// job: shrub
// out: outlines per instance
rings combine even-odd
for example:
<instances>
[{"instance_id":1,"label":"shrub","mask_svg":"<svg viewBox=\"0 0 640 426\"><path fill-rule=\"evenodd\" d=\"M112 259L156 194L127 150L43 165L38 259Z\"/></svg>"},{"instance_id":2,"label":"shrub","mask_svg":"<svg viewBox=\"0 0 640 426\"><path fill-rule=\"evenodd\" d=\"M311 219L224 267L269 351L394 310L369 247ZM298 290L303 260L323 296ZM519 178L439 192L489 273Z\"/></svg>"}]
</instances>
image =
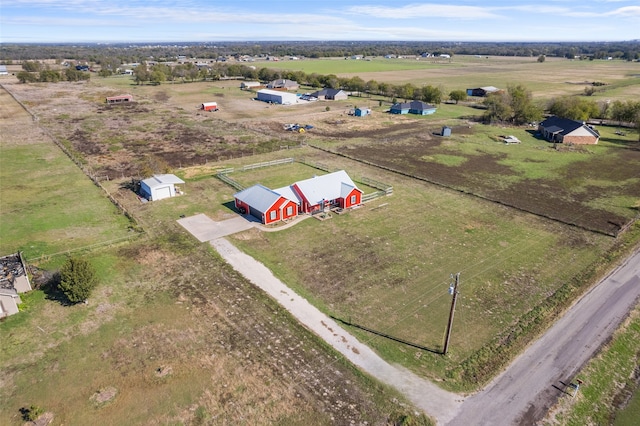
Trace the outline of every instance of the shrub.
<instances>
[{"instance_id":1,"label":"shrub","mask_svg":"<svg viewBox=\"0 0 640 426\"><path fill-rule=\"evenodd\" d=\"M20 411L22 415L24 421L34 421L38 419L44 412L42 408L35 405L32 405L28 408L21 408Z\"/></svg>"},{"instance_id":2,"label":"shrub","mask_svg":"<svg viewBox=\"0 0 640 426\"><path fill-rule=\"evenodd\" d=\"M91 292L97 284L97 276L94 268L87 260L70 256L60 270L60 279L59 288L71 303L76 303L84 301L88 298Z\"/></svg>"}]
</instances>

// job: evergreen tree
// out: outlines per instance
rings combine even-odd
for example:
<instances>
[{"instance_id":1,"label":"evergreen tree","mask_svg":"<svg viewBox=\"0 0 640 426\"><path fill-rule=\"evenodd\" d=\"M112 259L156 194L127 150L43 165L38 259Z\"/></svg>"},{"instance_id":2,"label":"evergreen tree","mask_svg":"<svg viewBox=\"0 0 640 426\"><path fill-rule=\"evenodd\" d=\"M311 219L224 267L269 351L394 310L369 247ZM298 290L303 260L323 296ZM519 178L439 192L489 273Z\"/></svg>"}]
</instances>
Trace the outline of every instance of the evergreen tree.
<instances>
[{"instance_id":1,"label":"evergreen tree","mask_svg":"<svg viewBox=\"0 0 640 426\"><path fill-rule=\"evenodd\" d=\"M90 294L97 284L98 280L96 272L92 265L85 259L70 256L60 269L60 279L59 288L71 303L76 303L84 301L88 298Z\"/></svg>"}]
</instances>

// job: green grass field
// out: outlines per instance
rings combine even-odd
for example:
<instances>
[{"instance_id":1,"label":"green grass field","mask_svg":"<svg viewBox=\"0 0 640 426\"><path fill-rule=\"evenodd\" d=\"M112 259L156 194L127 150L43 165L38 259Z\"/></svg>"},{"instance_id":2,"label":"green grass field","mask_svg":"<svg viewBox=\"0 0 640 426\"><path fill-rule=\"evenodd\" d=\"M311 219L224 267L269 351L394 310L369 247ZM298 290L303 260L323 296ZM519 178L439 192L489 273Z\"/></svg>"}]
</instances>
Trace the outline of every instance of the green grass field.
<instances>
[{"instance_id":1,"label":"green grass field","mask_svg":"<svg viewBox=\"0 0 640 426\"><path fill-rule=\"evenodd\" d=\"M538 63L536 58L455 56L450 60L435 60L431 58L411 59L392 59L374 58L369 61L345 59L316 59L262 63L256 65L277 69L300 71L307 73L334 74L343 77L359 76L366 81L371 80L382 81L394 84L403 84L410 83L419 86L426 84L442 87L447 94L452 90L489 86L504 88L509 84L524 84L536 98L548 100L553 96L582 94L589 82L597 81L606 83L593 96L593 100L621 99L636 100L640 95L640 78L637 63L622 61L573 61L560 58L549 58L543 63Z\"/></svg>"},{"instance_id":2,"label":"green grass field","mask_svg":"<svg viewBox=\"0 0 640 426\"><path fill-rule=\"evenodd\" d=\"M618 240L557 223L309 147L245 156L233 156L174 171L186 180L185 195L155 203L141 203L127 187L130 177L103 184L134 215L148 237L103 249L105 243L131 236L130 225L101 192L52 144L36 141L27 147L1 136L0 159L2 253L21 249L42 268L56 270L64 257L56 254L81 249L98 268L102 282L88 305L62 306L41 290L25 296L25 311L0 323L0 333L11 343L0 348L0 369L8 373L0 384L0 416L21 425L18 409L33 403L55 412L61 423L99 423L107 418L114 423L196 424L221 418L234 422L299 423L332 423L322 393L342 388L339 399L352 402L360 416L340 420L372 423L395 409L397 395L358 373L295 323L270 300L239 278L206 244L199 244L175 223L178 218L204 212L216 221L235 216L232 205L235 190L214 177L217 170L291 156L345 170L356 180L363 175L394 186L394 194L323 222L310 219L281 232L263 233L253 230L231 237L235 244L267 265L277 276L328 314L419 345L420 349L347 327L389 361L399 363L451 390L472 391L487 381L518 352L624 251L617 244L637 244L637 230ZM355 103L372 102L362 97L331 105L331 114L319 103L294 108L269 108L238 89L238 82L168 83L157 86L135 86L130 78L114 77L90 82L93 91L79 96L102 109L104 92L131 92L140 99L140 113L129 127L142 134L165 125L167 137L193 127L195 121L206 122L210 136L227 135L236 141L274 138L273 146L298 146L304 139L325 147L383 142L383 128L398 124L375 105L373 119L383 123L375 129L360 128L340 111ZM279 66L311 66L307 71L401 83L442 85L445 90L522 82L539 98L582 92L585 80L609 83L594 99L636 99L640 92L635 64L616 61L590 62L551 60L539 65L534 58L454 58L451 63L331 60L279 62ZM513 179L491 174L481 178L501 185L542 176L562 176L563 167L580 164L584 156L599 157L627 143L606 130L600 144L587 153L564 152L550 159L524 129L486 128L452 138L443 150L421 159L428 164L462 167L471 155L499 154L503 166L518 172ZM296 164L233 175L246 187L257 182L276 188L309 177L310 167ZM420 132L437 130L442 124L462 125L465 116L476 115L479 110L460 105L441 105L436 116L416 118L424 126L405 129L404 136L419 142ZM361 136L330 143L311 131L305 138L275 131L279 122L311 120L334 134L362 132ZM452 273L461 272L460 291L449 356L440 356L451 299L447 291ZM54 117L40 121L63 129L80 115L59 105ZM196 105L215 97L224 107L213 117L199 117ZM631 198L604 197L593 203L628 213ZM583 190L614 188L613 180L595 177L575 184ZM96 406L91 395L113 385L119 392L112 402ZM82 129L97 138L108 127L95 116L82 123ZM514 133L524 143L506 147L494 137ZM123 153L123 139L108 139L109 155ZM515 340L516 344L505 353L491 352ZM166 378L156 374L168 366L173 370ZM157 124L145 119L158 113ZM629 142L637 140L637 133L629 132ZM638 185L637 177L623 184ZM340 407L330 413L347 413Z\"/></svg>"},{"instance_id":3,"label":"green grass field","mask_svg":"<svg viewBox=\"0 0 640 426\"><path fill-rule=\"evenodd\" d=\"M0 141L0 177L2 196L0 230L0 253L6 254L22 250L27 260L123 239L134 235L130 228L130 222L84 174L50 140L24 145L9 143L5 140Z\"/></svg>"}]
</instances>

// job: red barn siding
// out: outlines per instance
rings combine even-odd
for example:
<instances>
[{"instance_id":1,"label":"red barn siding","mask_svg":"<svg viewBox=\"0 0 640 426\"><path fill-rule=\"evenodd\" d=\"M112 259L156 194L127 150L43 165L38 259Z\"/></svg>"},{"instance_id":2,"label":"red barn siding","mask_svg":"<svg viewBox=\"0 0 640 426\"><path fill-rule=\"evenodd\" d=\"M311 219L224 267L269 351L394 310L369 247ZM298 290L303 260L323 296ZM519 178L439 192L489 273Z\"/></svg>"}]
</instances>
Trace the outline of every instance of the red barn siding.
<instances>
[{"instance_id":1,"label":"red barn siding","mask_svg":"<svg viewBox=\"0 0 640 426\"><path fill-rule=\"evenodd\" d=\"M340 200L340 207L344 208L348 208L361 204L362 196L362 191L356 188L354 188L348 195L347 197ZM352 202L352 197L355 196L355 202Z\"/></svg>"}]
</instances>

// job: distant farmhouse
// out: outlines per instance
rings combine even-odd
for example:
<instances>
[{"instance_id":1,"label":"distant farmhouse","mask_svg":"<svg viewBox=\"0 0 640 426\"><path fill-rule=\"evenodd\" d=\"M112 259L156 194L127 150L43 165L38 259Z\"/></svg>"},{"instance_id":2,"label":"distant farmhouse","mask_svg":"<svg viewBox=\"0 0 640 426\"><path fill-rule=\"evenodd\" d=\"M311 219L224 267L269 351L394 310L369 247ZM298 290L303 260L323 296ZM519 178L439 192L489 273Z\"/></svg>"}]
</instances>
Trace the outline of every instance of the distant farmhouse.
<instances>
[{"instance_id":1,"label":"distant farmhouse","mask_svg":"<svg viewBox=\"0 0 640 426\"><path fill-rule=\"evenodd\" d=\"M19 312L18 306L21 302L19 294L32 290L31 286L22 257L20 253L11 255L0 257L0 318L15 314Z\"/></svg>"},{"instance_id":2,"label":"distant farmhouse","mask_svg":"<svg viewBox=\"0 0 640 426\"><path fill-rule=\"evenodd\" d=\"M421 101L414 100L414 101L402 103L396 103L390 108L389 112L393 114L406 114L429 115L435 113L437 108L434 106Z\"/></svg>"},{"instance_id":3,"label":"distant farmhouse","mask_svg":"<svg viewBox=\"0 0 640 426\"><path fill-rule=\"evenodd\" d=\"M600 134L592 127L585 124L584 122L552 116L546 119L539 124L538 130L543 138L551 142L577 144L597 144L599 140Z\"/></svg>"},{"instance_id":4,"label":"distant farmhouse","mask_svg":"<svg viewBox=\"0 0 640 426\"><path fill-rule=\"evenodd\" d=\"M467 95L469 96L480 97L484 97L492 93L496 93L502 90L492 86L485 86L487 87L483 87L467 89Z\"/></svg>"},{"instance_id":5,"label":"distant farmhouse","mask_svg":"<svg viewBox=\"0 0 640 426\"><path fill-rule=\"evenodd\" d=\"M319 100L344 100L348 98L348 94L344 91L339 89L324 88L311 94L311 95Z\"/></svg>"},{"instance_id":6,"label":"distant farmhouse","mask_svg":"<svg viewBox=\"0 0 640 426\"><path fill-rule=\"evenodd\" d=\"M243 214L248 213L260 220L264 224L269 224L289 219L301 213L312 213L335 207L345 209L359 205L362 201L362 191L358 188L344 170L300 181L289 186L273 190L258 184L243 190L234 195L236 208Z\"/></svg>"},{"instance_id":7,"label":"distant farmhouse","mask_svg":"<svg viewBox=\"0 0 640 426\"><path fill-rule=\"evenodd\" d=\"M299 85L296 81L285 79L277 79L267 84L267 89L275 89L280 90L295 91L299 89Z\"/></svg>"}]
</instances>

